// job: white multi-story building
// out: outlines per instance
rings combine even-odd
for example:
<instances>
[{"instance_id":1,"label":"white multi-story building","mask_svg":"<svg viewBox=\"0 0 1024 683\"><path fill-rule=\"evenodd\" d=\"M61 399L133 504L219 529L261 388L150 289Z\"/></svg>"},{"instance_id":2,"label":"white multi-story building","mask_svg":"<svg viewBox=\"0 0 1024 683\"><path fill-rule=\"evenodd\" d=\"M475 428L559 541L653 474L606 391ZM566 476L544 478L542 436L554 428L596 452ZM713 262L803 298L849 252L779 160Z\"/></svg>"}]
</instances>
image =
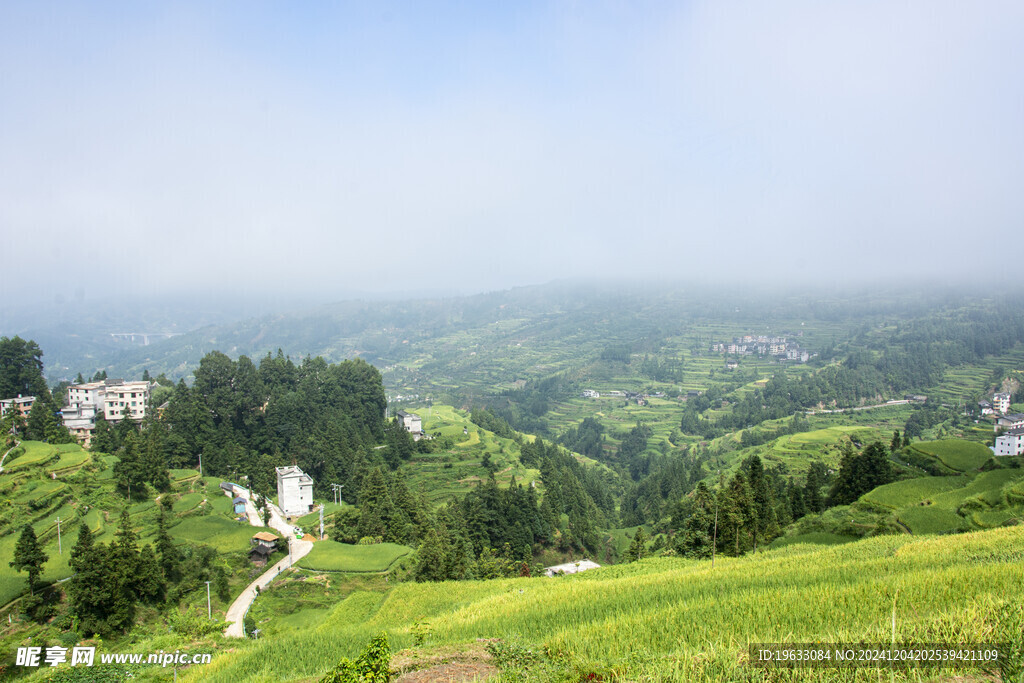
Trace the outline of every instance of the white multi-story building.
<instances>
[{"instance_id":1,"label":"white multi-story building","mask_svg":"<svg viewBox=\"0 0 1024 683\"><path fill-rule=\"evenodd\" d=\"M1009 410L1010 404L1010 393L995 393L993 396L993 408L997 413L1004 414Z\"/></svg>"},{"instance_id":2,"label":"white multi-story building","mask_svg":"<svg viewBox=\"0 0 1024 683\"><path fill-rule=\"evenodd\" d=\"M102 410L106 386L104 381L97 381L78 385L73 385L68 388L68 405L72 406L77 405L89 405L97 407Z\"/></svg>"},{"instance_id":3,"label":"white multi-story building","mask_svg":"<svg viewBox=\"0 0 1024 683\"><path fill-rule=\"evenodd\" d=\"M92 433L95 428L95 422L97 414L102 414L102 408L92 404L80 403L73 403L63 407L61 411L63 423L69 432L73 436L86 448L90 446Z\"/></svg>"},{"instance_id":4,"label":"white multi-story building","mask_svg":"<svg viewBox=\"0 0 1024 683\"><path fill-rule=\"evenodd\" d=\"M313 480L297 466L276 467L278 499L279 506L284 514L288 517L305 515L313 511Z\"/></svg>"},{"instance_id":5,"label":"white multi-story building","mask_svg":"<svg viewBox=\"0 0 1024 683\"><path fill-rule=\"evenodd\" d=\"M150 381L138 381L117 383L107 380L105 389L103 413L108 421L116 422L126 417L136 420L141 420L145 417L150 391Z\"/></svg>"},{"instance_id":6,"label":"white multi-story building","mask_svg":"<svg viewBox=\"0 0 1024 683\"><path fill-rule=\"evenodd\" d=\"M996 456L1011 456L1024 454L1024 427L1020 427L1010 430L995 439L995 445L994 452Z\"/></svg>"}]
</instances>

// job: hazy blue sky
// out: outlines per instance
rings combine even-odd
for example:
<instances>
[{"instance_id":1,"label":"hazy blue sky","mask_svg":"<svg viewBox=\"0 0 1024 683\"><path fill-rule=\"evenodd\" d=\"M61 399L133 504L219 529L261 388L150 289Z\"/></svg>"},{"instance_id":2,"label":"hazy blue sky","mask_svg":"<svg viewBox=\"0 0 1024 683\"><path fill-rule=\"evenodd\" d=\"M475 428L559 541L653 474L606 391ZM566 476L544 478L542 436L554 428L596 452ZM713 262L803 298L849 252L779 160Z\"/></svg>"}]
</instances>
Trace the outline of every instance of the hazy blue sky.
<instances>
[{"instance_id":1,"label":"hazy blue sky","mask_svg":"<svg viewBox=\"0 0 1024 683\"><path fill-rule=\"evenodd\" d=\"M655 275L706 280L924 276L1016 281L1024 203L1024 3L979 1L581 2L449 3L292 3L247 1L208 3L0 3L0 224L4 257L1 295L98 299L128 290L150 295L180 290L317 292L320 298L357 290L417 289L476 291L579 275Z\"/></svg>"}]
</instances>

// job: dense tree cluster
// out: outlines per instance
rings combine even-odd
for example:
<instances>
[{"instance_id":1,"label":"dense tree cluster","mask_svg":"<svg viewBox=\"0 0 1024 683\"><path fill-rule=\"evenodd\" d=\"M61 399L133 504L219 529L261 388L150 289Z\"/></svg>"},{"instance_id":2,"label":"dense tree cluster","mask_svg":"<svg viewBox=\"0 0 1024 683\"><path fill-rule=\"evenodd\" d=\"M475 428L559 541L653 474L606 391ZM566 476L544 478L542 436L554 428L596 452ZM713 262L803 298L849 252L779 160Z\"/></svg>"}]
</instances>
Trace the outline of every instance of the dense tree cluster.
<instances>
[{"instance_id":1,"label":"dense tree cluster","mask_svg":"<svg viewBox=\"0 0 1024 683\"><path fill-rule=\"evenodd\" d=\"M166 428L160 445L170 467L196 467L201 454L205 473L234 478L246 474L257 480L259 493L269 493L272 466L296 463L315 480L319 495L327 495L329 483L342 483L348 491L359 491L362 474L371 466L385 460L393 469L414 453L408 434L393 424L389 428L384 419L386 401L379 372L374 367L359 359L330 364L321 358L307 358L297 365L280 352L263 358L258 367L243 355L236 361L217 351L205 355L196 371L193 387L180 382L161 413L160 423ZM382 453L373 448L382 441L388 445Z\"/></svg>"},{"instance_id":2,"label":"dense tree cluster","mask_svg":"<svg viewBox=\"0 0 1024 683\"><path fill-rule=\"evenodd\" d=\"M580 424L567 430L558 440L563 445L571 451L582 454L595 459L602 459L604 452L604 438L605 428L597 418L587 416L583 419Z\"/></svg>"},{"instance_id":3,"label":"dense tree cluster","mask_svg":"<svg viewBox=\"0 0 1024 683\"><path fill-rule=\"evenodd\" d=\"M404 537L390 530L402 528L402 523L377 525L382 539L409 542L418 537L420 541L415 577L419 580L438 580L530 575L534 570L530 563L536 551L543 547L556 548L565 552L597 555L602 548L598 529L614 525L616 520L615 500L599 470L582 466L572 455L555 444L537 439L520 443L522 464L540 470L545 493L541 498L533 486L525 486L513 481L508 488L500 488L492 475L460 499L454 500L430 515L422 501L415 505ZM403 492L404 486L397 474L388 481L379 470L368 477L366 481L382 481L377 497L364 489L358 518L352 515L340 517L336 527L338 538L351 540L366 518L375 519L381 516L381 508L370 504L372 500L416 499Z\"/></svg>"},{"instance_id":4,"label":"dense tree cluster","mask_svg":"<svg viewBox=\"0 0 1024 683\"><path fill-rule=\"evenodd\" d=\"M77 542L72 550L69 563L74 573L67 586L70 609L77 622L78 633L109 635L126 632L134 623L137 603L156 604L162 602L166 595L166 581L155 553L151 546L144 546L141 552L126 508L122 513L115 539L110 545L95 542L87 524L81 524Z\"/></svg>"},{"instance_id":5,"label":"dense tree cluster","mask_svg":"<svg viewBox=\"0 0 1024 683\"><path fill-rule=\"evenodd\" d=\"M0 336L0 398L5 399L20 395L50 398L50 393L43 375L42 351L35 341L21 339L18 335L11 338Z\"/></svg>"},{"instance_id":6,"label":"dense tree cluster","mask_svg":"<svg viewBox=\"0 0 1024 683\"><path fill-rule=\"evenodd\" d=\"M673 549L680 555L698 558L711 556L716 539L718 552L737 555L762 547L780 534L786 525L810 513L823 511L826 507L821 493L826 481L827 471L821 462L812 463L804 485L800 485L791 477L787 477L777 468L766 470L758 456L754 455L746 459L736 473L727 481L720 481L716 491L712 491L704 481L699 482L690 493L678 500L672 509L668 528L673 538Z\"/></svg>"},{"instance_id":7,"label":"dense tree cluster","mask_svg":"<svg viewBox=\"0 0 1024 683\"><path fill-rule=\"evenodd\" d=\"M26 439L45 441L52 443L70 443L74 440L58 419L59 407L49 389L43 375L42 351L36 342L15 337L0 337L0 398L5 399L20 396L34 396L35 400L26 419L13 409L0 422L0 429L7 434L12 432Z\"/></svg>"},{"instance_id":8,"label":"dense tree cluster","mask_svg":"<svg viewBox=\"0 0 1024 683\"><path fill-rule=\"evenodd\" d=\"M670 458L660 458L651 466L649 474L636 483L629 486L622 497L621 504L621 513L622 523L629 526L657 521L671 514L672 507L693 489L697 482L706 476L704 468L706 456L698 453L697 449L689 449L684 455Z\"/></svg>"},{"instance_id":9,"label":"dense tree cluster","mask_svg":"<svg viewBox=\"0 0 1024 683\"><path fill-rule=\"evenodd\" d=\"M96 543L87 523L80 524L77 541L71 552L69 563L74 573L67 584L68 603L80 634L110 636L126 632L133 626L138 605L160 605L177 603L183 596L200 588L208 579L222 601L230 598L227 575L221 568L214 566L215 551L210 547L175 546L167 532L165 513L160 507L157 534L153 544L139 547L138 538L126 508L122 512L114 540L110 544Z\"/></svg>"},{"instance_id":10,"label":"dense tree cluster","mask_svg":"<svg viewBox=\"0 0 1024 683\"><path fill-rule=\"evenodd\" d=\"M894 476L893 469L889 460L889 450L880 442L875 442L866 447L861 453L857 453L848 445L843 454L839 470L829 493L829 501L834 505L841 505L853 503L862 495L881 485L891 482Z\"/></svg>"}]
</instances>

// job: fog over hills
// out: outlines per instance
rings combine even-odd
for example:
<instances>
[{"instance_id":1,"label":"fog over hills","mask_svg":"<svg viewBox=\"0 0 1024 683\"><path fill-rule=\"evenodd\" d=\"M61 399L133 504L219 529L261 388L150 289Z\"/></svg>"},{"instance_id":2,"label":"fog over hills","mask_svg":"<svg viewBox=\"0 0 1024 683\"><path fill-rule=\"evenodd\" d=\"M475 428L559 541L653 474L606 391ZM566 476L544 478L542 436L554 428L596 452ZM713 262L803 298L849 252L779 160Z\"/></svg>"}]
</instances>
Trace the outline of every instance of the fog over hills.
<instances>
[{"instance_id":1,"label":"fog over hills","mask_svg":"<svg viewBox=\"0 0 1024 683\"><path fill-rule=\"evenodd\" d=\"M989 297L989 292L955 287L867 286L843 288L763 287L624 281L592 281L575 279L466 296L401 298L371 297L328 303L262 300L163 299L156 302L80 303L5 310L0 334L35 339L43 350L48 379L58 381L104 369L116 376L136 377L144 371L188 378L202 356L212 350L256 359L280 349L293 358L321 355L333 361L359 356L382 368L422 355L475 353L475 345L512 343L534 337L562 340L578 334L589 343L641 343L677 333L696 320L712 318L722 323L779 325L779 321L847 319L865 314L909 317L931 310Z\"/></svg>"}]
</instances>

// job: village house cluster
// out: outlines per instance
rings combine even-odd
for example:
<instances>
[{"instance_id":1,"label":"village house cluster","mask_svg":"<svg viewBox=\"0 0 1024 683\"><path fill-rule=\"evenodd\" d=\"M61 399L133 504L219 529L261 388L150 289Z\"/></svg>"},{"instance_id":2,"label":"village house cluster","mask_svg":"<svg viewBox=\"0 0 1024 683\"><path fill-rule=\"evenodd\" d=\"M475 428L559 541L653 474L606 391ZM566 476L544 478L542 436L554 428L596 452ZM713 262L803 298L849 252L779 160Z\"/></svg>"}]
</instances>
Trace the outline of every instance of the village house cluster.
<instances>
[{"instance_id":1,"label":"village house cluster","mask_svg":"<svg viewBox=\"0 0 1024 683\"><path fill-rule=\"evenodd\" d=\"M652 393L612 390L605 393L606 397L624 398L628 402L636 402L638 406L643 406L647 405L650 398L665 398L666 394L660 391ZM581 397L596 399L602 397L599 391L590 389L586 389L581 392Z\"/></svg>"},{"instance_id":2,"label":"village house cluster","mask_svg":"<svg viewBox=\"0 0 1024 683\"><path fill-rule=\"evenodd\" d=\"M745 335L741 337L736 337L730 342L716 342L711 345L711 352L737 356L754 355L765 357L773 357L781 360L805 363L812 358L817 355L800 346L797 342L786 337ZM734 361L730 369L735 367Z\"/></svg>"},{"instance_id":3,"label":"village house cluster","mask_svg":"<svg viewBox=\"0 0 1024 683\"><path fill-rule=\"evenodd\" d=\"M97 418L101 416L108 421L115 423L126 417L138 421L145 418L150 396L151 383L147 381L125 381L121 379L107 379L69 387L67 403L60 411L63 424L74 437L85 447L89 447ZM18 396L14 398L0 400L0 416L5 415L14 409L23 417L27 418L36 400L35 396Z\"/></svg>"},{"instance_id":4,"label":"village house cluster","mask_svg":"<svg viewBox=\"0 0 1024 683\"><path fill-rule=\"evenodd\" d=\"M64 425L79 442L88 447L95 428L96 419L100 416L110 422L118 422L125 417L139 422L145 418L150 396L151 383L147 381L125 381L121 379L108 379L68 387L68 403L61 410Z\"/></svg>"},{"instance_id":5,"label":"village house cluster","mask_svg":"<svg viewBox=\"0 0 1024 683\"><path fill-rule=\"evenodd\" d=\"M1024 454L1024 413L1009 413L1011 396L1008 392L995 392L990 401L979 401L978 405L982 416L994 416L994 428L996 436L993 448L994 454L998 456L1005 455L1011 456Z\"/></svg>"}]
</instances>

